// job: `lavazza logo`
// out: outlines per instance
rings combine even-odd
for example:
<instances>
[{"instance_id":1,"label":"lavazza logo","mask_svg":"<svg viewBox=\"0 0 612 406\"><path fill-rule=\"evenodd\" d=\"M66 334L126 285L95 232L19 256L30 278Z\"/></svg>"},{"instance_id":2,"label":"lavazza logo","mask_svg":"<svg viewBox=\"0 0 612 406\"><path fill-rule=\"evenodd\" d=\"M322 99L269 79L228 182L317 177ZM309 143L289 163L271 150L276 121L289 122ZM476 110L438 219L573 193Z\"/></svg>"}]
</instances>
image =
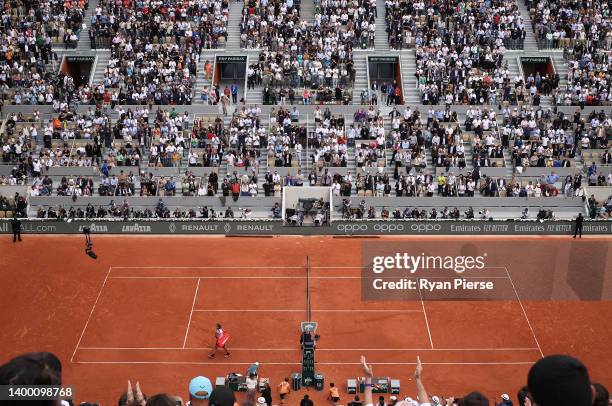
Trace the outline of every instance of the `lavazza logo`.
<instances>
[{"instance_id":1,"label":"lavazza logo","mask_svg":"<svg viewBox=\"0 0 612 406\"><path fill-rule=\"evenodd\" d=\"M433 233L442 231L442 225L437 223L414 223L410 224L392 223L377 223L373 224L363 223L349 223L345 224L337 224L337 230L344 233L350 234L367 232L386 233L401 233L405 232L424 233Z\"/></svg>"},{"instance_id":2,"label":"lavazza logo","mask_svg":"<svg viewBox=\"0 0 612 406\"><path fill-rule=\"evenodd\" d=\"M103 225L93 223L89 224L80 225L78 231L83 233L83 229L87 227L89 228L91 232L96 233L107 233L108 231L108 227L107 225Z\"/></svg>"},{"instance_id":3,"label":"lavazza logo","mask_svg":"<svg viewBox=\"0 0 612 406\"><path fill-rule=\"evenodd\" d=\"M133 233L150 233L151 231L151 226L149 225L141 225L137 223L132 224L134 225L123 225L122 228L122 232Z\"/></svg>"}]
</instances>

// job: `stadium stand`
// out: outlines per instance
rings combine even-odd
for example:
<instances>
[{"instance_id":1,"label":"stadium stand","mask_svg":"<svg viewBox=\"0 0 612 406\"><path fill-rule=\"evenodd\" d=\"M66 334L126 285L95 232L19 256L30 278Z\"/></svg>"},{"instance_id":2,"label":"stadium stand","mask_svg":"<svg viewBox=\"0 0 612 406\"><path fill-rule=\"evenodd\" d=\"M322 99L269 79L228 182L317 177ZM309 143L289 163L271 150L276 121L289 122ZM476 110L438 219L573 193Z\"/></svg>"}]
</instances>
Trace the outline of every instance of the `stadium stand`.
<instances>
[{"instance_id":1,"label":"stadium stand","mask_svg":"<svg viewBox=\"0 0 612 406\"><path fill-rule=\"evenodd\" d=\"M487 210L493 218L535 218L540 209L552 210L554 218L572 218L580 211L592 217L588 197L594 194L597 208L606 208L611 184L610 52L612 40L608 5L596 0L591 10L575 2L520 1L502 0L475 3L389 0L318 1L275 0L168 2L153 4L93 0L89 2L44 3L37 11L28 3L4 8L0 73L2 107L0 185L27 187L28 216L40 216L40 209L77 214L80 206L106 207L108 198L127 203L135 213L157 205L158 198L190 197L190 203L164 202L188 217L205 205L225 213L227 201L244 207L253 198L252 218L273 218L271 210L286 186L326 186L334 197L332 218L341 218L344 197L357 207L363 198L376 216L411 218L418 207L419 218L450 218L445 209L462 214ZM73 55L94 57L90 72L81 76L64 67ZM538 50L549 62L548 71L535 71L520 61ZM371 56L396 56L392 77L370 60ZM240 55L240 65L228 80L228 60ZM369 211L356 209L366 219Z\"/></svg>"}]
</instances>

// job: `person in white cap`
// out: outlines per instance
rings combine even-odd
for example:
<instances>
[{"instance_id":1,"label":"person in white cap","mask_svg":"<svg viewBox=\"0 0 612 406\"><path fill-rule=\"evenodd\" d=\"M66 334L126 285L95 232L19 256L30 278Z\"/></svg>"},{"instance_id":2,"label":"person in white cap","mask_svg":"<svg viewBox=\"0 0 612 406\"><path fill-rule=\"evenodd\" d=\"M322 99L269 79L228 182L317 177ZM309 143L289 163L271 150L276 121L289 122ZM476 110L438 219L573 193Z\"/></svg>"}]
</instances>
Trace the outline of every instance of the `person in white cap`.
<instances>
[{"instance_id":1,"label":"person in white cap","mask_svg":"<svg viewBox=\"0 0 612 406\"><path fill-rule=\"evenodd\" d=\"M508 394L502 394L501 397L501 403L497 404L497 402L495 402L495 405L502 406L513 406L513 403L510 398Z\"/></svg>"}]
</instances>

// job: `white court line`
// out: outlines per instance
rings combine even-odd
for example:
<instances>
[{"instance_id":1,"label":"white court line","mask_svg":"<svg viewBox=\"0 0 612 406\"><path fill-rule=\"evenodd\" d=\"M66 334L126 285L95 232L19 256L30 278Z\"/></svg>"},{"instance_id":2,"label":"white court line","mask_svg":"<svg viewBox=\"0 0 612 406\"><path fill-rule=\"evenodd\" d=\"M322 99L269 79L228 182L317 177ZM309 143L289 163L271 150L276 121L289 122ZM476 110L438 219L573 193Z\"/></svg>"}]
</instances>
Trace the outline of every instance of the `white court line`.
<instances>
[{"instance_id":1,"label":"white court line","mask_svg":"<svg viewBox=\"0 0 612 406\"><path fill-rule=\"evenodd\" d=\"M420 285L418 290L421 304L425 322L426 324L428 334L431 348L433 349L434 348L431 331L430 332L430 327L428 321L427 314L425 308L421 290Z\"/></svg>"},{"instance_id":2,"label":"white court line","mask_svg":"<svg viewBox=\"0 0 612 406\"><path fill-rule=\"evenodd\" d=\"M112 276L111 279L302 279L306 280L308 276ZM310 276L310 279L361 279L361 276Z\"/></svg>"},{"instance_id":3,"label":"white court line","mask_svg":"<svg viewBox=\"0 0 612 406\"><path fill-rule=\"evenodd\" d=\"M317 351L331 351L335 352L340 351L422 351L432 351L436 352L445 351L470 352L499 351L538 351L537 347L519 347L513 348L508 348L423 348L317 348ZM211 347L79 347L79 350L191 350L198 351L211 349ZM301 351L299 347L289 348L236 348L232 347L232 351Z\"/></svg>"},{"instance_id":4,"label":"white court line","mask_svg":"<svg viewBox=\"0 0 612 406\"><path fill-rule=\"evenodd\" d=\"M105 278L99 290L98 294L89 314L78 341L75 347L74 351L70 360L71 363L74 362L74 358L79 347L87 327L91 319L96 306L101 296L101 294L106 284L110 274L112 267L109 267Z\"/></svg>"},{"instance_id":5,"label":"white court line","mask_svg":"<svg viewBox=\"0 0 612 406\"><path fill-rule=\"evenodd\" d=\"M113 269L179 269L240 269L244 270L255 269L305 269L305 266L256 266L245 265L241 266L114 266Z\"/></svg>"},{"instance_id":6,"label":"white court line","mask_svg":"<svg viewBox=\"0 0 612 406\"><path fill-rule=\"evenodd\" d=\"M514 291L518 302L521 308L528 325L539 351L542 358L544 358L544 355L536 335L534 330L528 317L525 309L519 296L518 292L512 279L507 268L505 268L505 269Z\"/></svg>"},{"instance_id":7,"label":"white court line","mask_svg":"<svg viewBox=\"0 0 612 406\"><path fill-rule=\"evenodd\" d=\"M253 362L217 362L195 361L191 362L175 361L77 361L78 364L154 364L177 365L251 365ZM515 362L422 362L423 365L532 365L536 361L517 361ZM371 365L416 365L416 362L372 362ZM318 362L317 365L334 365L338 366L347 365L362 365L357 362ZM302 365L298 362L260 362L264 365Z\"/></svg>"},{"instance_id":8,"label":"white court line","mask_svg":"<svg viewBox=\"0 0 612 406\"><path fill-rule=\"evenodd\" d=\"M259 266L242 265L238 266L113 266L112 269L187 269L237 269L247 271L251 269L305 269L305 266ZM369 268L369 264L368 266L311 266L311 269L356 269ZM505 269L505 267L499 267L489 266L481 269ZM429 270L437 270L432 268Z\"/></svg>"},{"instance_id":9,"label":"white court line","mask_svg":"<svg viewBox=\"0 0 612 406\"><path fill-rule=\"evenodd\" d=\"M195 305L200 284L200 278L199 280L198 278L196 287L192 304L191 312L190 313L186 331L183 344L183 348L185 348L187 340L191 322L192 317L194 310Z\"/></svg>"},{"instance_id":10,"label":"white court line","mask_svg":"<svg viewBox=\"0 0 612 406\"><path fill-rule=\"evenodd\" d=\"M303 279L307 279L307 276L111 276L110 279ZM452 278L471 279L508 279L508 276L458 276L430 276L426 277L410 276L403 277L403 279L448 279ZM367 278L360 276L310 276L310 279L362 279ZM397 279L397 277L389 276L371 276L366 279Z\"/></svg>"},{"instance_id":11,"label":"white court line","mask_svg":"<svg viewBox=\"0 0 612 406\"><path fill-rule=\"evenodd\" d=\"M320 312L358 312L362 313L367 312L378 312L382 313L387 312L401 312L416 313L420 313L423 311L416 309L349 309L313 309L312 311L313 313ZM248 310L236 309L223 310L217 309L193 309L194 312L304 312L304 309L268 309L264 310L256 309L246 309Z\"/></svg>"}]
</instances>

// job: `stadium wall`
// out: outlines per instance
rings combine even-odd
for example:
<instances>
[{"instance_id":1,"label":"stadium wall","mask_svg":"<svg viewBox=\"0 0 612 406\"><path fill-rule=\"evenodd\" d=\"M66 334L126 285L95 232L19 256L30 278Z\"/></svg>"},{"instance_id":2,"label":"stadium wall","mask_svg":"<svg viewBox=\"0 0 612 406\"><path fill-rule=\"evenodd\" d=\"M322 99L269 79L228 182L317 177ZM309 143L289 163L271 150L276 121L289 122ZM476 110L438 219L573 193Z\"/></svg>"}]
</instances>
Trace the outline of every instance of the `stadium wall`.
<instances>
[{"instance_id":1,"label":"stadium wall","mask_svg":"<svg viewBox=\"0 0 612 406\"><path fill-rule=\"evenodd\" d=\"M575 222L559 220L539 221L510 220L506 221L496 220L434 220L422 221L388 220L384 221L376 220L350 221L341 220L333 221L330 226L316 227L304 227L288 225L278 220L254 220L250 221L240 220L148 220L140 219L136 221L110 220L76 220L72 221L41 219L22 219L22 234L75 234L82 233L85 227L89 227L92 234L149 235L233 235L330 235L334 236L357 235L531 235L573 235ZM583 231L584 235L612 235L612 221L584 221ZM0 219L0 234L8 234L12 232L10 219Z\"/></svg>"}]
</instances>

